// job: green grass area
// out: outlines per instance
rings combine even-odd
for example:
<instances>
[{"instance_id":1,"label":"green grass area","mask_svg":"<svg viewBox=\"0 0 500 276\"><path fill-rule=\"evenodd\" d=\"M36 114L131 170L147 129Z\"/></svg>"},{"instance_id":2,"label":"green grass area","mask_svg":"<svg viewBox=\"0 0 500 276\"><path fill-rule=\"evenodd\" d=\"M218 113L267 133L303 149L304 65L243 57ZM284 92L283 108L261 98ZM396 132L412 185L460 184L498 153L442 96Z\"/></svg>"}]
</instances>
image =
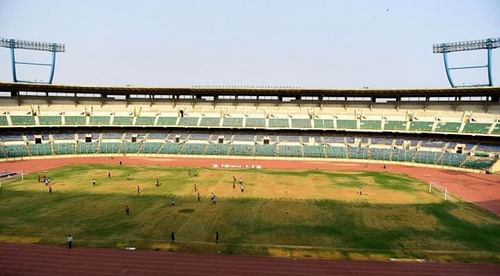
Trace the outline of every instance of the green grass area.
<instances>
[{"instance_id":1,"label":"green grass area","mask_svg":"<svg viewBox=\"0 0 500 276\"><path fill-rule=\"evenodd\" d=\"M306 171L197 169L197 176L189 176L189 168L99 165L76 165L45 172L52 180L53 193L49 194L43 183L38 183L36 174L25 176L24 181L18 180L4 183L0 189L0 241L32 242L46 244L64 244L66 233L74 234L76 246L111 247L133 246L141 249L166 250L188 252L285 256L360 259L421 258L443 261L478 262L500 262L500 218L465 202L455 199L444 201L439 191L428 193L426 184L404 175L381 172L331 172L315 170ZM232 176L243 177L245 192L239 191L239 184L233 189ZM213 190L219 198L214 206L207 197ZM195 183L203 197L199 203L193 188ZM169 244L170 234L173 230L176 234L176 244ZM221 243L217 245L214 241L216 230L221 234ZM130 216L124 214L125 204L130 207ZM154 186L157 178L162 184L158 187ZM141 186L141 193L137 195L137 185ZM171 208L171 202L175 198L176 206ZM97 185L92 186L92 178L96 179ZM362 187L364 195L357 194Z\"/></svg>"}]
</instances>

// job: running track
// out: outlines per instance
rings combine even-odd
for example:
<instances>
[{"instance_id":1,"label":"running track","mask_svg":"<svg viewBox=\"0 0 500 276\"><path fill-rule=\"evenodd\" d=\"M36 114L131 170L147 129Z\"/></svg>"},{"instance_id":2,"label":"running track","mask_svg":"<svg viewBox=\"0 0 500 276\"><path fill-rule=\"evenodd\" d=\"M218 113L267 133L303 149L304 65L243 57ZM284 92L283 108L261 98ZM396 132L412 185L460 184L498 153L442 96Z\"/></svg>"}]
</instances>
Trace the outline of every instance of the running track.
<instances>
[{"instance_id":1,"label":"running track","mask_svg":"<svg viewBox=\"0 0 500 276\"><path fill-rule=\"evenodd\" d=\"M500 275L500 265L490 264L458 264L371 262L335 261L312 259L295 259L264 257L204 255L196 255L180 253L145 251L129 251L114 249L76 248L71 249L55 246L32 245L0 243L0 275L34 275L38 276L51 275L69 275L73 276L86 275L182 275L188 276L201 275L346 275L364 275L368 276L399 275L415 275L419 276L440 275L444 276L449 275L465 276L476 275Z\"/></svg>"},{"instance_id":2,"label":"running track","mask_svg":"<svg viewBox=\"0 0 500 276\"><path fill-rule=\"evenodd\" d=\"M77 248L70 250L62 247L35 245L0 243L0 276L9 275L182 275L368 275L459 275L500 275L500 265L490 264L445 264L423 263L366 262L340 261L260 257L201 255L147 251L139 251L133 252L114 249ZM187 158L91 157L93 158L70 158L0 162L0 171L23 171L27 173L42 171L69 164L94 163L117 163L121 161L128 165L148 165L171 166L209 167L215 164L226 164L242 166L260 165L265 168L308 169L323 169L337 171L384 171L383 165L375 164L272 160L211 159ZM397 165L387 165L387 171L406 174L428 182L435 183L448 188L450 192L500 215L500 176L469 173L454 171Z\"/></svg>"}]
</instances>

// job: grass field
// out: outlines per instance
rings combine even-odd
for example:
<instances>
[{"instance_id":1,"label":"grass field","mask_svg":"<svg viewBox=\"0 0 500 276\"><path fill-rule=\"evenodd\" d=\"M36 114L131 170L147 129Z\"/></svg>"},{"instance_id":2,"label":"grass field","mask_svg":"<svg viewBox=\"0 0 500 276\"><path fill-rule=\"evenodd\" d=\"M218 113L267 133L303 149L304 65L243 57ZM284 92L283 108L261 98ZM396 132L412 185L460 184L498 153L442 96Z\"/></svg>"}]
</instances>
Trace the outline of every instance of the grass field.
<instances>
[{"instance_id":1,"label":"grass field","mask_svg":"<svg viewBox=\"0 0 500 276\"><path fill-rule=\"evenodd\" d=\"M49 194L44 184L37 181L37 173L2 185L0 189L0 241L8 241L51 244L64 244L67 232L73 234L76 246L115 247L133 246L142 249L165 250L190 252L360 259L421 258L442 261L481 262L500 262L500 219L495 215L455 198L444 202L442 192L427 193L428 185L404 175L381 172L347 172L222 169L196 169L198 176L188 176L188 168L100 165L76 165L45 172L52 180L53 193ZM233 190L232 181L233 175L244 180L245 192L240 192L238 183ZM211 204L208 196L212 191L218 196L217 205ZM199 203L193 188L196 183L202 197ZM176 233L177 243L169 244L171 231ZM216 245L214 241L216 230L221 234L221 243ZM124 206L129 205L131 214L125 217ZM162 184L158 187L154 186L157 178ZM175 197L176 207L169 206ZM98 185L91 185L94 177ZM137 184L142 191L137 194ZM361 188L364 195L358 195Z\"/></svg>"}]
</instances>

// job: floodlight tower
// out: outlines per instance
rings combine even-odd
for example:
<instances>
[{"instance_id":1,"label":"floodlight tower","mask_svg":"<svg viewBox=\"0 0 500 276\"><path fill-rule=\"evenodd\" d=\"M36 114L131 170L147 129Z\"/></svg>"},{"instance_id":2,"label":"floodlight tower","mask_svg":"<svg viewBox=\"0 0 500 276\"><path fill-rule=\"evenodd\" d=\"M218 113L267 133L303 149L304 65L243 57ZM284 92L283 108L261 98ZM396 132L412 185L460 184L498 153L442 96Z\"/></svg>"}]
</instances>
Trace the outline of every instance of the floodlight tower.
<instances>
[{"instance_id":1,"label":"floodlight tower","mask_svg":"<svg viewBox=\"0 0 500 276\"><path fill-rule=\"evenodd\" d=\"M58 43L52 43L31 41L11 39L0 38L0 47L10 48L11 52L11 59L13 79L14 82L18 82L33 83L33 81L23 80L18 79L17 76L16 66L17 64L33 66L50 66L50 72L49 79L43 83L51 84L53 80L55 68L56 56L56 52L65 52L65 45ZM52 56L51 63L44 63L26 62L16 61L15 49L20 49L52 52Z\"/></svg>"},{"instance_id":2,"label":"floodlight tower","mask_svg":"<svg viewBox=\"0 0 500 276\"><path fill-rule=\"evenodd\" d=\"M442 53L447 77L450 84L452 88L459 87L482 86L493 86L492 80L491 65L491 54L493 49L500 47L500 38L489 38L487 39L470 41L435 44L433 46L433 53ZM478 50L487 49L487 65L477 65L469 66L455 67L449 68L447 54L452 52L467 51ZM456 86L453 81L451 75L450 71L454 70L473 69L477 69L480 68L487 68L488 80L487 84L470 85L462 86Z\"/></svg>"}]
</instances>

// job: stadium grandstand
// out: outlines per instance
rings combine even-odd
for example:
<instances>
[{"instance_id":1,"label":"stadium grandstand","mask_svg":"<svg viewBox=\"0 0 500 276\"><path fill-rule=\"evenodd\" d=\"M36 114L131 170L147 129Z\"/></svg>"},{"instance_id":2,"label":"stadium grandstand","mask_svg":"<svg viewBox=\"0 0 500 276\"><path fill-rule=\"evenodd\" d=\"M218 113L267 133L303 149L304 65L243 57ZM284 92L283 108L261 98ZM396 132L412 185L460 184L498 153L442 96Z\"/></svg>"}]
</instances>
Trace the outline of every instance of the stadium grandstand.
<instances>
[{"instance_id":1,"label":"stadium grandstand","mask_svg":"<svg viewBox=\"0 0 500 276\"><path fill-rule=\"evenodd\" d=\"M286 159L305 158L330 160L339 159L387 163L391 162L492 172L499 171L500 137L500 87L479 87L444 89L309 89L293 87L171 87L157 88L0 83L0 158L9 160L64 155L166 155Z\"/></svg>"}]
</instances>

